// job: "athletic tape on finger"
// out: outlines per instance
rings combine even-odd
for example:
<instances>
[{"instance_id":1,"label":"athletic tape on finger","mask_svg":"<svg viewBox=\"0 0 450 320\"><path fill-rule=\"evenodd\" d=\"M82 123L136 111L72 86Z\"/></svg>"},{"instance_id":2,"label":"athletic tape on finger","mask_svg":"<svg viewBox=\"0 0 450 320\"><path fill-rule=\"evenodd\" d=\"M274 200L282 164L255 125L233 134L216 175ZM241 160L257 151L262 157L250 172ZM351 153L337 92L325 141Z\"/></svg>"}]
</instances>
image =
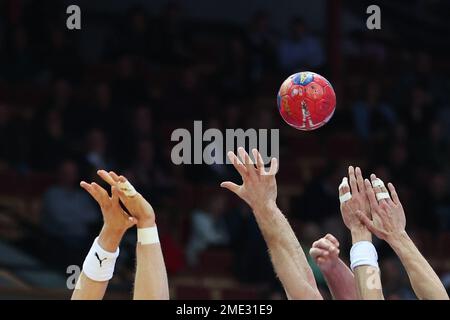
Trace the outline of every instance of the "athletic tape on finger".
<instances>
[{"instance_id":1,"label":"athletic tape on finger","mask_svg":"<svg viewBox=\"0 0 450 320\"><path fill-rule=\"evenodd\" d=\"M348 192L344 194L340 196L339 195L339 199L341 204L345 202L350 200L352 197L351 193L349 192Z\"/></svg>"},{"instance_id":2,"label":"athletic tape on finger","mask_svg":"<svg viewBox=\"0 0 450 320\"><path fill-rule=\"evenodd\" d=\"M137 192L133 186L129 181L125 181L127 182L119 182L118 185L119 189L124 192L126 196L131 197L135 196L137 193Z\"/></svg>"},{"instance_id":3,"label":"athletic tape on finger","mask_svg":"<svg viewBox=\"0 0 450 320\"><path fill-rule=\"evenodd\" d=\"M344 177L341 183L338 188L339 189L340 189L346 186L349 187L348 180L348 178L346 177Z\"/></svg>"},{"instance_id":4,"label":"athletic tape on finger","mask_svg":"<svg viewBox=\"0 0 450 320\"><path fill-rule=\"evenodd\" d=\"M372 181L372 187L381 187L379 188L385 187L384 183L381 179L377 178L376 179Z\"/></svg>"},{"instance_id":5,"label":"athletic tape on finger","mask_svg":"<svg viewBox=\"0 0 450 320\"><path fill-rule=\"evenodd\" d=\"M343 203L351 199L352 197L351 193L349 192L348 192L340 196L339 197L340 203ZM349 187L348 180L347 176L342 179L342 181L338 188L339 188L339 190L343 188L344 187Z\"/></svg>"},{"instance_id":6,"label":"athletic tape on finger","mask_svg":"<svg viewBox=\"0 0 450 320\"><path fill-rule=\"evenodd\" d=\"M390 199L390 196L388 192L379 192L381 193L377 193L376 196L377 200L379 201L385 199Z\"/></svg>"}]
</instances>

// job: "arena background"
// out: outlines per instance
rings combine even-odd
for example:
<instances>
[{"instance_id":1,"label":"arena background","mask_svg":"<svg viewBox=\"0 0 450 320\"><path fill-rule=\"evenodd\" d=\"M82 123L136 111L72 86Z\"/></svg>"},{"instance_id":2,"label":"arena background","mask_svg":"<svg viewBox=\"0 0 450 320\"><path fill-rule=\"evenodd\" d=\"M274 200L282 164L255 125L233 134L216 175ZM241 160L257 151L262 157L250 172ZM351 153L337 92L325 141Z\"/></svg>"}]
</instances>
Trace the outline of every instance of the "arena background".
<instances>
[{"instance_id":1,"label":"arena background","mask_svg":"<svg viewBox=\"0 0 450 320\"><path fill-rule=\"evenodd\" d=\"M268 1L129 1L58 1L4 0L0 2L0 298L67 299L72 292L66 287L74 270L67 267L81 264L90 244L102 224L100 210L78 184L80 180L94 181L96 168L112 169L124 173L155 207L169 279L172 299L198 299L285 298L272 269L265 244L249 209L236 197L218 187L219 182L236 176L230 166L174 165L171 161L171 132L177 128L192 129L194 120L202 120L206 128L280 128L279 206L290 220L305 250L328 231L340 239L343 258L347 261L350 241L340 216L336 189L349 164L360 165L366 175L375 171L383 180L394 182L406 210L408 231L449 289L450 283L450 195L449 191L450 79L448 1L424 0L375 2L381 7L382 30L366 29L366 9L373 1ZM301 70L316 71L330 79L338 97L336 113L327 126L312 132L299 132L284 123L276 108L276 93L284 77ZM409 299L414 297L406 275L397 258L383 242L377 241L383 285L386 299ZM116 273L106 297L130 299L134 272L134 232L129 232L123 242ZM66 7L72 3L81 6L82 30L66 29ZM200 212L215 221L208 230L195 230L195 215ZM193 232L205 233L204 249L197 251L191 240ZM317 280L326 297L331 297L320 273L311 261ZM298 38L304 39L297 54L290 48Z\"/></svg>"}]
</instances>

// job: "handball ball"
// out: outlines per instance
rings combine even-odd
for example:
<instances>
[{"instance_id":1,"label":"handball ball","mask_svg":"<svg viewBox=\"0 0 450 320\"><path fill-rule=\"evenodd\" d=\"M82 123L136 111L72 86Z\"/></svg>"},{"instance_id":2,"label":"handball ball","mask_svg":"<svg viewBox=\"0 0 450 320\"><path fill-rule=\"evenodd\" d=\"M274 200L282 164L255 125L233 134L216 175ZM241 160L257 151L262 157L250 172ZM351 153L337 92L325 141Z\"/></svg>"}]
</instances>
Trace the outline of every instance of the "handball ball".
<instances>
[{"instance_id":1,"label":"handball ball","mask_svg":"<svg viewBox=\"0 0 450 320\"><path fill-rule=\"evenodd\" d=\"M299 72L288 77L282 84L278 92L277 101L279 111L283 119L291 126L297 129L307 131L316 129L326 124L334 114L336 102L336 98L334 90L329 81L320 75L312 72Z\"/></svg>"}]
</instances>

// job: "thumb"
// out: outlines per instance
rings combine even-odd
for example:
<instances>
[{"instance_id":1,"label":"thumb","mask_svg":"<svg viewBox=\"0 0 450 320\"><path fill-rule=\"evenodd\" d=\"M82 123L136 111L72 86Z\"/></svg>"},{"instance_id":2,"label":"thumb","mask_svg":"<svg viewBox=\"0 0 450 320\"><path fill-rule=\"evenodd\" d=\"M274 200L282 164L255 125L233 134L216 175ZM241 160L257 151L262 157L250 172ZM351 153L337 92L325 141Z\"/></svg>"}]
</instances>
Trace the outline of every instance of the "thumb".
<instances>
[{"instance_id":1,"label":"thumb","mask_svg":"<svg viewBox=\"0 0 450 320\"><path fill-rule=\"evenodd\" d=\"M223 188L225 188L233 192L233 193L238 194L238 193L240 186L232 182L228 181L224 182L223 182L219 185Z\"/></svg>"},{"instance_id":2,"label":"thumb","mask_svg":"<svg viewBox=\"0 0 450 320\"><path fill-rule=\"evenodd\" d=\"M376 229L373 223L373 221L368 218L366 214L362 213L364 212L358 210L356 213L357 216L363 225L364 224L372 233L376 233L377 230Z\"/></svg>"},{"instance_id":3,"label":"thumb","mask_svg":"<svg viewBox=\"0 0 450 320\"><path fill-rule=\"evenodd\" d=\"M131 217L128 217L128 222L127 220L128 227L132 227L132 226L137 224L137 219L133 217L129 216Z\"/></svg>"}]
</instances>

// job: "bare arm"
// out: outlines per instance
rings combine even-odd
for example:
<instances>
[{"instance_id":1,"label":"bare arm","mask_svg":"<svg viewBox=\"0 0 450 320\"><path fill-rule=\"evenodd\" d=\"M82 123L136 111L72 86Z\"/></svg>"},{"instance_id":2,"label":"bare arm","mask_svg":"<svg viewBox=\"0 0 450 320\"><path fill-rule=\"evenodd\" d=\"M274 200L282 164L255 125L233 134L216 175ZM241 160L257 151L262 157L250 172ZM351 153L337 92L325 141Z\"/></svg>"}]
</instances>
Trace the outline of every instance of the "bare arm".
<instances>
[{"instance_id":1,"label":"bare arm","mask_svg":"<svg viewBox=\"0 0 450 320\"><path fill-rule=\"evenodd\" d=\"M348 179L344 178L339 188L339 192L341 204L341 212L344 223L351 232L352 240L353 245L364 241L372 243L372 235L368 229L359 219L359 215L367 217L370 215L370 205L366 193L366 189L360 168L358 166L355 170L351 165L348 170ZM365 300L382 300L383 298L380 274L378 267L367 265L359 265L354 268L354 274L356 282L356 286L359 298ZM344 197L350 193L351 198Z\"/></svg>"},{"instance_id":2,"label":"bare arm","mask_svg":"<svg viewBox=\"0 0 450 320\"><path fill-rule=\"evenodd\" d=\"M449 298L445 289L439 278L430 265L417 248L407 234L404 232L390 238L388 242L400 259L406 270L413 289L419 299L436 300L448 300Z\"/></svg>"},{"instance_id":3,"label":"bare arm","mask_svg":"<svg viewBox=\"0 0 450 320\"><path fill-rule=\"evenodd\" d=\"M136 220L125 213L120 206L117 191L113 186L111 199L106 190L95 183L89 184L85 182L81 182L81 186L98 202L101 208L104 221L104 224L98 238L98 243L102 249L113 254L118 248L121 240L126 230L135 224ZM100 300L104 297L109 281L96 281L89 278L82 272L79 278L72 296L71 300Z\"/></svg>"},{"instance_id":4,"label":"bare arm","mask_svg":"<svg viewBox=\"0 0 450 320\"><path fill-rule=\"evenodd\" d=\"M358 299L356 288L355 279L353 272L350 269L339 257L339 242L333 235L327 234L326 236L314 242L310 250L310 254L321 271L326 281L332 295L335 300L354 300Z\"/></svg>"},{"instance_id":5,"label":"bare arm","mask_svg":"<svg viewBox=\"0 0 450 320\"><path fill-rule=\"evenodd\" d=\"M377 202L376 193L387 193L385 186L373 188L370 182L366 179L365 183L368 190L368 194L372 210L372 220L360 215L361 221L378 237L386 241L397 254L406 270L410 280L412 288L419 299L443 299L448 300L449 298L443 285L435 272L419 251L407 234L405 230L406 224L406 219L403 208L397 194L394 186L389 182L388 187L392 197ZM374 175L371 175L372 182L378 178Z\"/></svg>"},{"instance_id":6,"label":"bare arm","mask_svg":"<svg viewBox=\"0 0 450 320\"><path fill-rule=\"evenodd\" d=\"M136 249L136 255L137 259L133 299L138 300L162 300L169 299L169 294L167 274L160 243L144 244L138 243ZM119 190L119 196L125 206L129 211L131 215L137 219L137 229L156 227L155 213L151 205L138 192L133 196L128 196L123 190ZM105 181L113 185L120 183L127 183L126 177L119 176L113 172L107 172L102 170L98 173Z\"/></svg>"},{"instance_id":7,"label":"bare arm","mask_svg":"<svg viewBox=\"0 0 450 320\"><path fill-rule=\"evenodd\" d=\"M278 208L276 204L277 189L275 175L278 169L277 159L272 159L271 167L269 172L265 171L261 155L254 148L253 153L256 163L256 167L243 148L239 148L239 153L244 162L240 161L234 153L228 152L230 160L241 175L243 180L243 185L239 186L231 182L225 182L220 185L235 193L249 204L255 215L256 220L268 247L274 268L284 287L288 297L294 299L322 299L318 289L312 272L300 244L287 220Z\"/></svg>"},{"instance_id":8,"label":"bare arm","mask_svg":"<svg viewBox=\"0 0 450 320\"><path fill-rule=\"evenodd\" d=\"M380 271L378 267L367 265L361 265L354 268L354 273L356 285L356 289L358 294L358 298L364 300L384 300L382 289ZM360 229L352 229L352 242L353 244L357 243L361 241L367 241L371 242L372 238L371 234L365 227Z\"/></svg>"},{"instance_id":9,"label":"bare arm","mask_svg":"<svg viewBox=\"0 0 450 320\"><path fill-rule=\"evenodd\" d=\"M269 250L273 266L288 295L292 299L322 299L317 287L314 276L301 246L286 218L277 207L274 203L267 208L255 210L255 216Z\"/></svg>"}]
</instances>

